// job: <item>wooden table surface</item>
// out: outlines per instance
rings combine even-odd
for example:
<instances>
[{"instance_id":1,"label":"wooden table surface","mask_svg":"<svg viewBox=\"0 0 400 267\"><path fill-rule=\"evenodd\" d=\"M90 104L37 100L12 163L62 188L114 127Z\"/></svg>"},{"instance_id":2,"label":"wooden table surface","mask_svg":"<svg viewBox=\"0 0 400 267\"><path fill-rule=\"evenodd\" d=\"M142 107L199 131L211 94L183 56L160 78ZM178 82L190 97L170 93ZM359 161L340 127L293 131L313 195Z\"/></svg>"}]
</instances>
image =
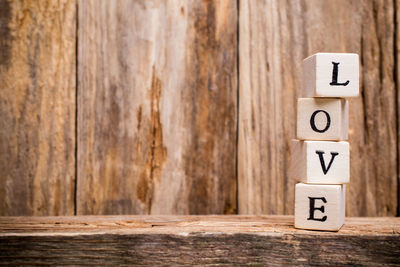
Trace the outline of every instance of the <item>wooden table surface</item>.
<instances>
[{"instance_id":1,"label":"wooden table surface","mask_svg":"<svg viewBox=\"0 0 400 267\"><path fill-rule=\"evenodd\" d=\"M87 216L65 217L0 217L0 263L16 265L24 264L123 265L127 264L154 265L206 265L211 264L234 265L238 264L243 265L341 265L345 264L372 265L382 264L393 265L400 265L400 218L387 217L371 218L346 218L345 226L338 232L328 232L300 230L293 228L293 216L216 216Z\"/></svg>"}]
</instances>

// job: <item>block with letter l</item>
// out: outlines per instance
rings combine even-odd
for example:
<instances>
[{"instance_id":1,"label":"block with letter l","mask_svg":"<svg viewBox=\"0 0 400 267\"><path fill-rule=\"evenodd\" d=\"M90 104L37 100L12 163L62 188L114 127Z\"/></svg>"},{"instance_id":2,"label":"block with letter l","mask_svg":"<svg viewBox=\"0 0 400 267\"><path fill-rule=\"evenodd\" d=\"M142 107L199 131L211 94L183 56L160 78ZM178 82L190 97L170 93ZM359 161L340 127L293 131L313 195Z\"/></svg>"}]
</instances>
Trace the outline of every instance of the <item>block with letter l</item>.
<instances>
[{"instance_id":1,"label":"block with letter l","mask_svg":"<svg viewBox=\"0 0 400 267\"><path fill-rule=\"evenodd\" d=\"M348 101L344 99L332 98L299 98L297 105L297 138L301 140L347 140L348 136Z\"/></svg>"},{"instance_id":2,"label":"block with letter l","mask_svg":"<svg viewBox=\"0 0 400 267\"><path fill-rule=\"evenodd\" d=\"M303 97L343 97L341 98L356 97L359 95L359 59L357 54L347 53L317 53L303 60L303 80L304 84L303 91L301 95Z\"/></svg>"},{"instance_id":3,"label":"block with letter l","mask_svg":"<svg viewBox=\"0 0 400 267\"><path fill-rule=\"evenodd\" d=\"M345 185L318 185L298 183L295 189L295 227L302 229L318 230L337 231L341 228L344 222L345 214Z\"/></svg>"},{"instance_id":4,"label":"block with letter l","mask_svg":"<svg viewBox=\"0 0 400 267\"><path fill-rule=\"evenodd\" d=\"M291 151L290 176L297 181L312 184L339 184L348 183L350 179L350 168L349 143L344 141L337 142L327 141L306 141L292 140Z\"/></svg>"}]
</instances>

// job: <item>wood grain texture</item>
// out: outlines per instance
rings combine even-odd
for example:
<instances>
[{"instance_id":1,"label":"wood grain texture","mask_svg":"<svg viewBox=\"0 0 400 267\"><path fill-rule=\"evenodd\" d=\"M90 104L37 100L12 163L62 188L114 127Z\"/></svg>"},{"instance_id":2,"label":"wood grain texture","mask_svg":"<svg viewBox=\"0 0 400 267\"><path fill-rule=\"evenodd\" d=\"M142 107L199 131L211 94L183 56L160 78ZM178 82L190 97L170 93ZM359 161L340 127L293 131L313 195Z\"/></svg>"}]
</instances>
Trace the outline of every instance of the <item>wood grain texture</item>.
<instances>
[{"instance_id":1,"label":"wood grain texture","mask_svg":"<svg viewBox=\"0 0 400 267\"><path fill-rule=\"evenodd\" d=\"M397 102L397 157L397 166L398 176L397 185L398 199L397 216L400 216L400 91L400 66L399 68L400 62L400 0L396 0L395 3L396 10L395 14L396 22L395 20L396 29L395 52L396 66L394 74L396 75L396 82Z\"/></svg>"},{"instance_id":2,"label":"wood grain texture","mask_svg":"<svg viewBox=\"0 0 400 267\"><path fill-rule=\"evenodd\" d=\"M213 264L238 265L322 265L326 266L351 265L375 266L380 265L399 265L400 241L400 218L347 218L344 227L337 233L293 229L293 216L109 216L79 216L75 217L0 217L0 260L3 265L39 264L76 265L129 265L133 264L150 265L209 265Z\"/></svg>"},{"instance_id":3,"label":"wood grain texture","mask_svg":"<svg viewBox=\"0 0 400 267\"><path fill-rule=\"evenodd\" d=\"M0 82L1 86L0 95L0 215L71 215L74 211L75 135L75 53L76 31L76 8L75 1L8 1L2 0L0 4Z\"/></svg>"},{"instance_id":4,"label":"wood grain texture","mask_svg":"<svg viewBox=\"0 0 400 267\"><path fill-rule=\"evenodd\" d=\"M293 210L293 189L295 182L288 176L287 165L290 160L289 146L290 140L295 137L296 100L302 87L302 59L317 52L341 52L358 53L360 57L360 83L361 97L350 101L349 141L351 148L351 181L348 187L347 216L385 216L396 215L398 203L398 174L396 114L396 89L395 40L394 1L326 1L308 0L306 1L240 1L239 38L240 63L239 70L239 128L238 167L239 213L291 214Z\"/></svg>"},{"instance_id":5,"label":"wood grain texture","mask_svg":"<svg viewBox=\"0 0 400 267\"><path fill-rule=\"evenodd\" d=\"M236 58L236 1L120 1L79 1L78 96L78 214L187 214L236 213L236 99L237 95Z\"/></svg>"}]
</instances>

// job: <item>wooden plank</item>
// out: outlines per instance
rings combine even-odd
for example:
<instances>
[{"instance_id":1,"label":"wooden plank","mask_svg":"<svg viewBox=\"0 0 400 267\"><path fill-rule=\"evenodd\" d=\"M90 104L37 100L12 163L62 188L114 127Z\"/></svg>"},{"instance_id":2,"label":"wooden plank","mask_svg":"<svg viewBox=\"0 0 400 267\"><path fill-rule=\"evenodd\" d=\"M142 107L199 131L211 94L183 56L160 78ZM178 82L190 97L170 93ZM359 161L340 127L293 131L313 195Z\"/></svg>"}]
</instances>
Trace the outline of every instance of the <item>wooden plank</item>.
<instances>
[{"instance_id":1,"label":"wooden plank","mask_svg":"<svg viewBox=\"0 0 400 267\"><path fill-rule=\"evenodd\" d=\"M76 1L55 1L45 0L40 2L34 1L0 1L0 31L1 35L0 48L0 182L0 215L72 215L74 211L75 147L75 95L76 91L75 80Z\"/></svg>"},{"instance_id":2,"label":"wooden plank","mask_svg":"<svg viewBox=\"0 0 400 267\"><path fill-rule=\"evenodd\" d=\"M157 265L204 265L208 264L285 265L361 265L370 266L399 264L400 244L400 218L347 218L344 227L337 233L330 232L299 230L293 229L293 216L113 216L109 217L91 216L81 217L0 217L0 259L2 264L75 265L124 265L128 264Z\"/></svg>"},{"instance_id":3,"label":"wooden plank","mask_svg":"<svg viewBox=\"0 0 400 267\"><path fill-rule=\"evenodd\" d=\"M397 161L398 178L397 182L398 194L398 199L397 216L400 216L400 66L399 68L400 62L400 0L396 0L395 3L396 10L395 14L396 22L395 20L396 26L396 32L395 49L394 54L396 61L396 72L394 73L396 76L396 81L397 103Z\"/></svg>"},{"instance_id":4,"label":"wooden plank","mask_svg":"<svg viewBox=\"0 0 400 267\"><path fill-rule=\"evenodd\" d=\"M239 132L238 163L239 213L291 214L293 212L294 182L288 175L289 149L290 140L295 138L296 101L302 87L302 59L317 52L341 52L358 53L360 57L360 83L361 97L350 101L349 141L351 148L351 177L348 189L347 216L391 216L396 215L398 203L398 186L396 110L396 101L394 49L394 1L367 1L335 0L329 1L308 0L304 1L240 1L239 42L239 100Z\"/></svg>"},{"instance_id":5,"label":"wooden plank","mask_svg":"<svg viewBox=\"0 0 400 267\"><path fill-rule=\"evenodd\" d=\"M80 1L79 5L78 94L78 214L183 214L236 213L236 104L237 100L236 55L236 2L227 0L214 2L186 1Z\"/></svg>"}]
</instances>

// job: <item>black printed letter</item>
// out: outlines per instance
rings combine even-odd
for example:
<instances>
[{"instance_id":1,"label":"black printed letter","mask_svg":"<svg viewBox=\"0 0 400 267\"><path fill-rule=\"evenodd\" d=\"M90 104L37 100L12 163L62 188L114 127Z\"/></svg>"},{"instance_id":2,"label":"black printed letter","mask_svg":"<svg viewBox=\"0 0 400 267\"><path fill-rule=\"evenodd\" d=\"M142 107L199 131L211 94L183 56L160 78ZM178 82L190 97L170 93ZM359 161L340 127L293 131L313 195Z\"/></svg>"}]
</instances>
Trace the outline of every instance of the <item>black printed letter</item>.
<instances>
[{"instance_id":1,"label":"black printed letter","mask_svg":"<svg viewBox=\"0 0 400 267\"><path fill-rule=\"evenodd\" d=\"M322 110L316 110L312 115L310 119L310 124L312 129L317 132L322 133L328 130L330 126L331 121L330 116L326 111ZM315 117L319 112L323 112L326 115L327 121L325 128L321 130L318 129L315 124Z\"/></svg>"},{"instance_id":2,"label":"black printed letter","mask_svg":"<svg viewBox=\"0 0 400 267\"><path fill-rule=\"evenodd\" d=\"M315 200L317 199L321 200L325 203L327 203L326 199L323 197L318 198L308 197L310 201L309 208L309 218L306 220L311 220L322 221L320 222L326 221L327 217L328 216L324 216L321 218L315 218L314 215L315 210L320 210L323 214L324 212L324 206L318 207L320 208L315 207Z\"/></svg>"},{"instance_id":3,"label":"black printed letter","mask_svg":"<svg viewBox=\"0 0 400 267\"><path fill-rule=\"evenodd\" d=\"M332 62L333 66L332 79L332 83L331 81L330 85L335 86L346 86L348 85L350 81L348 79L346 82L342 83L338 83L337 78L338 80L338 68L339 62Z\"/></svg>"},{"instance_id":4,"label":"black printed letter","mask_svg":"<svg viewBox=\"0 0 400 267\"><path fill-rule=\"evenodd\" d=\"M330 163L329 161L328 167L326 167L323 155L326 152L317 150L316 153L317 154L319 155L319 158L324 175L326 175L330 168L332 164L334 159L339 153L335 152L331 152L332 157L331 158Z\"/></svg>"}]
</instances>

